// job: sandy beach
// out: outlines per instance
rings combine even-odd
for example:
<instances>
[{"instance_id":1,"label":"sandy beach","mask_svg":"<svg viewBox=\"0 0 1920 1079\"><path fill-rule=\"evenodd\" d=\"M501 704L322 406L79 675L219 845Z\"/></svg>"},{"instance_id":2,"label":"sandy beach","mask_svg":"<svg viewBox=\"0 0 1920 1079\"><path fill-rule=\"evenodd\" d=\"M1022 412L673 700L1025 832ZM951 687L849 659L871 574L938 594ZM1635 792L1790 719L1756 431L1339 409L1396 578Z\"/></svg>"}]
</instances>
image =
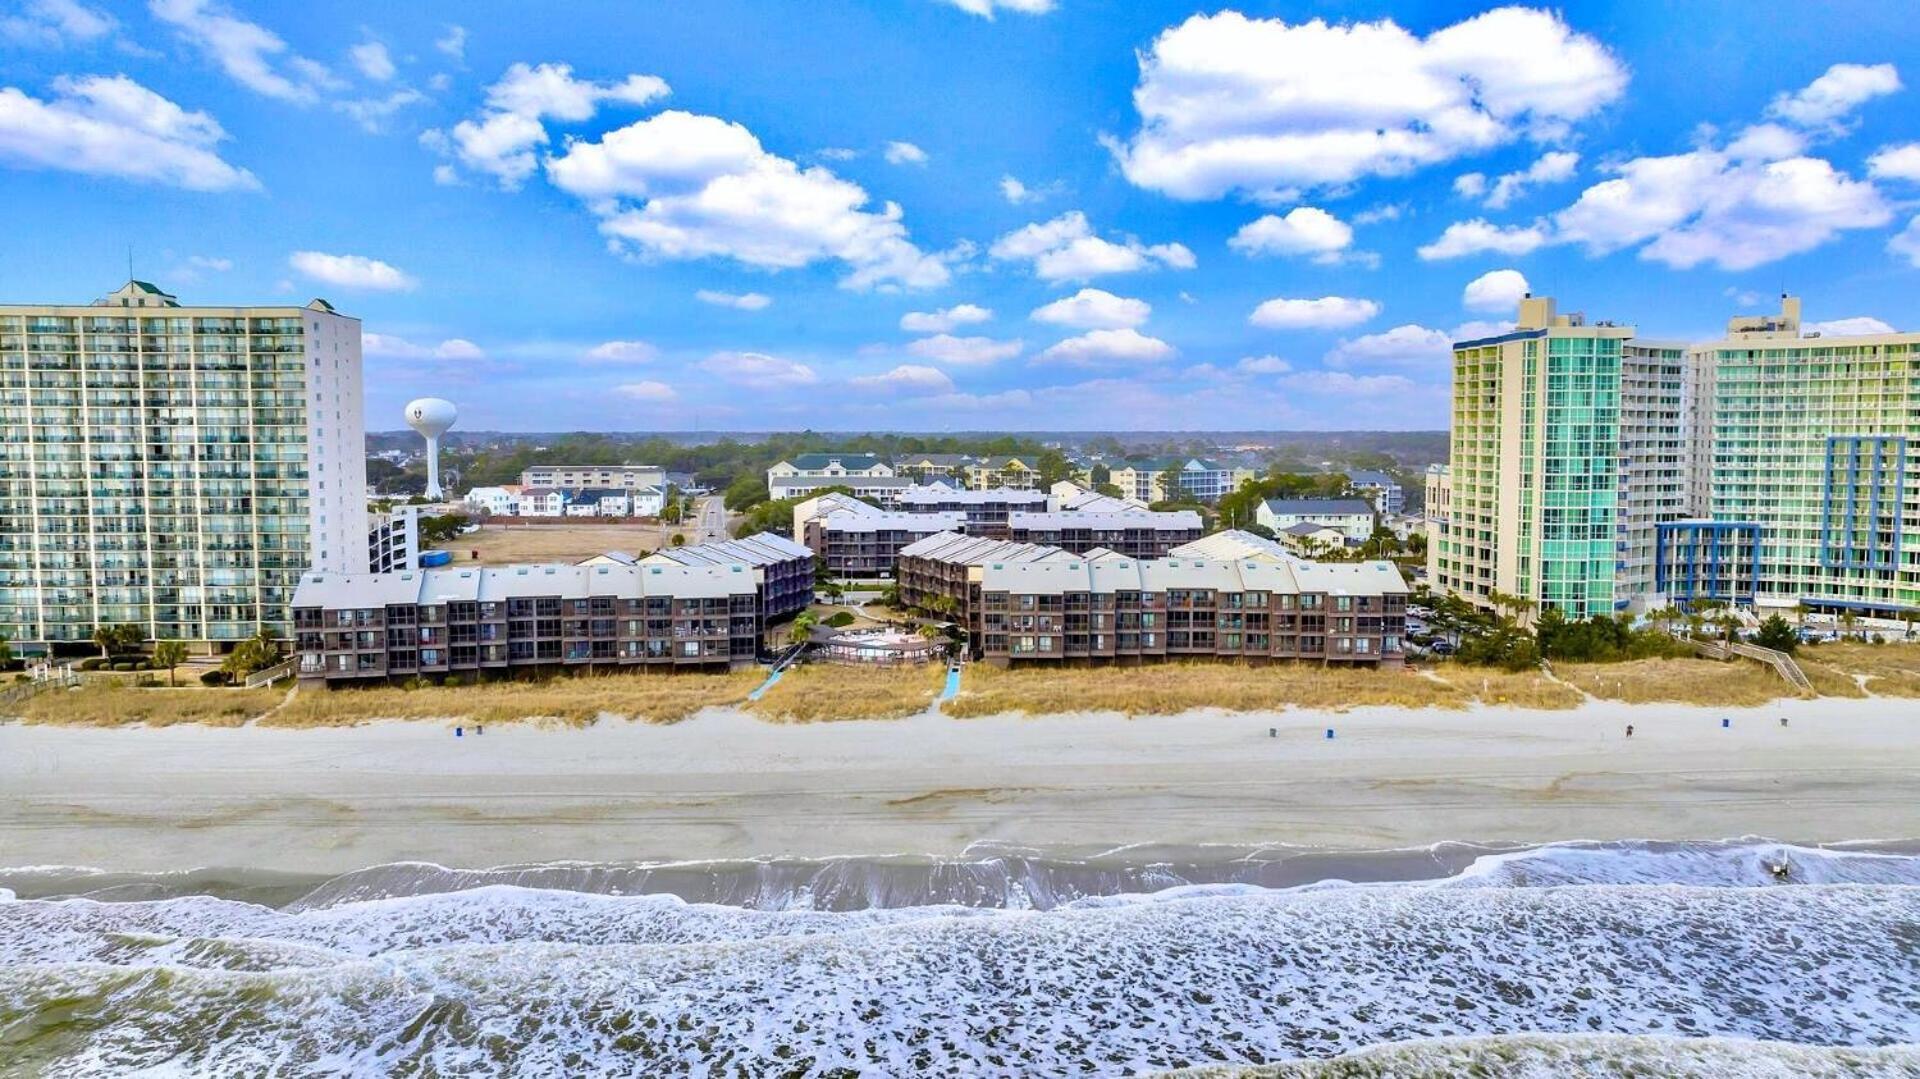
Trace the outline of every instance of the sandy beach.
<instances>
[{"instance_id":1,"label":"sandy beach","mask_svg":"<svg viewBox=\"0 0 1920 1079\"><path fill-rule=\"evenodd\" d=\"M14 725L0 727L0 865L77 865L137 871L216 866L326 873L409 859L470 868L521 862L957 853L979 840L1085 849L1136 844L1281 844L1359 849L1416 846L1444 840L1713 839L1755 834L1802 842L1920 837L1920 701L1788 701L1757 710L1594 704L1570 711L1364 709L1343 713L1193 714L1132 719L1101 715L776 725L717 709L670 727L609 721L581 730L497 725L456 739L451 724L397 721L343 729L83 729Z\"/></svg>"}]
</instances>

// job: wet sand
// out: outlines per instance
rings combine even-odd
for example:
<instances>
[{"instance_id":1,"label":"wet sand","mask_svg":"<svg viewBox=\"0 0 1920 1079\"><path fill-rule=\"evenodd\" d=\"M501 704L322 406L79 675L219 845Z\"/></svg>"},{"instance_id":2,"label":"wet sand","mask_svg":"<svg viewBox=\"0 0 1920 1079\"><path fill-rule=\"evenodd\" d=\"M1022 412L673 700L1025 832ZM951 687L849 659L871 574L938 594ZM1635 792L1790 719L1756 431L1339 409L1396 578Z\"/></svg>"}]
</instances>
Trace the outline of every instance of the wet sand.
<instances>
[{"instance_id":1,"label":"wet sand","mask_svg":"<svg viewBox=\"0 0 1920 1079\"><path fill-rule=\"evenodd\" d=\"M1349 713L1194 714L1129 720L1110 714L773 726L732 711L712 711L668 728L612 721L579 731L503 725L455 739L452 724L387 722L349 729L80 729L0 725L0 865L81 865L133 871L229 866L324 874L408 859L468 868L527 862L958 853L980 841L1085 851L1136 844L1317 846L1350 850L1419 846L1452 839L1508 844L1577 839L1719 839L1751 834L1802 842L1920 837L1920 702L1872 699L1781 703L1756 710L1593 704L1571 712L1360 710Z\"/></svg>"}]
</instances>

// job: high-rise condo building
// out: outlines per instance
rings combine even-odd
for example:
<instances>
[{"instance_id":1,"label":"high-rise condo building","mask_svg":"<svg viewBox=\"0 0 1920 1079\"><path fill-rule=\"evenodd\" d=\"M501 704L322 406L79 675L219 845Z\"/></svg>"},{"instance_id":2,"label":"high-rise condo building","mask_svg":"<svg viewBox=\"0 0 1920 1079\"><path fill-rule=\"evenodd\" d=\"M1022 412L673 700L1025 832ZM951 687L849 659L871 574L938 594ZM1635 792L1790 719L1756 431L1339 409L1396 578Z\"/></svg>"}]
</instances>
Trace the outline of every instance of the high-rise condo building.
<instances>
[{"instance_id":1,"label":"high-rise condo building","mask_svg":"<svg viewBox=\"0 0 1920 1079\"><path fill-rule=\"evenodd\" d=\"M132 281L92 305L0 305L0 408L9 436L0 446L0 632L18 644L87 640L96 626L134 624L151 638L229 644L264 629L288 637L290 601L301 573L310 568L358 574L368 569L360 324L318 299L303 307L187 307L149 283Z\"/></svg>"},{"instance_id":2,"label":"high-rise condo building","mask_svg":"<svg viewBox=\"0 0 1920 1079\"><path fill-rule=\"evenodd\" d=\"M1693 346L1691 393L1706 424L1694 461L1695 512L1706 518L1672 523L1661 530L1661 589L1675 599L1712 598L1770 608L1894 617L1920 612L1920 396L1920 333L1836 337L1802 336L1799 300L1785 296L1780 314L1732 319L1725 339Z\"/></svg>"},{"instance_id":3,"label":"high-rise condo building","mask_svg":"<svg viewBox=\"0 0 1920 1079\"><path fill-rule=\"evenodd\" d=\"M1779 314L1734 318L1721 341L1692 345L1636 339L1632 330L1556 314L1551 301L1529 297L1511 334L1456 344L1451 463L1429 472L1429 575L1434 585L1487 607L1498 591L1577 618L1703 598L1768 609L1897 617L1920 613L1920 450L1920 333L1827 338L1802 335L1799 301L1785 296Z\"/></svg>"}]
</instances>

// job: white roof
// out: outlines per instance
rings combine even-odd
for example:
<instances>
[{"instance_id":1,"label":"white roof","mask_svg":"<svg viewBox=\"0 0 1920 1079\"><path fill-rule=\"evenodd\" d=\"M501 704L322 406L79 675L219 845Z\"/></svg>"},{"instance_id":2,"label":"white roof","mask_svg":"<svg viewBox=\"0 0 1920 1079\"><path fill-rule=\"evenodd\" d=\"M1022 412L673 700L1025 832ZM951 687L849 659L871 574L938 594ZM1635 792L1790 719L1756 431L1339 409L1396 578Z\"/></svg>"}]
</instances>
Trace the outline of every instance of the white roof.
<instances>
[{"instance_id":1,"label":"white roof","mask_svg":"<svg viewBox=\"0 0 1920 1079\"><path fill-rule=\"evenodd\" d=\"M1212 534L1168 550L1168 556L1181 558L1250 559L1295 563L1304 561L1277 542L1244 530L1230 529Z\"/></svg>"},{"instance_id":2,"label":"white roof","mask_svg":"<svg viewBox=\"0 0 1920 1079\"><path fill-rule=\"evenodd\" d=\"M614 564L582 565L532 564L484 567L442 568L359 575L318 572L304 574L296 590L293 606L332 609L368 608L399 604L433 605L461 601L495 602L515 598L552 597L571 599L611 595L622 599L664 595L679 598L714 598L755 593L760 575L753 567L738 563L701 567Z\"/></svg>"},{"instance_id":3,"label":"white roof","mask_svg":"<svg viewBox=\"0 0 1920 1079\"><path fill-rule=\"evenodd\" d=\"M1036 512L1014 511L1009 516L1009 528L1047 529L1076 528L1095 530L1158 529L1199 529L1203 523L1199 513L1189 510L1175 511L1139 511L1087 513L1079 512Z\"/></svg>"}]
</instances>

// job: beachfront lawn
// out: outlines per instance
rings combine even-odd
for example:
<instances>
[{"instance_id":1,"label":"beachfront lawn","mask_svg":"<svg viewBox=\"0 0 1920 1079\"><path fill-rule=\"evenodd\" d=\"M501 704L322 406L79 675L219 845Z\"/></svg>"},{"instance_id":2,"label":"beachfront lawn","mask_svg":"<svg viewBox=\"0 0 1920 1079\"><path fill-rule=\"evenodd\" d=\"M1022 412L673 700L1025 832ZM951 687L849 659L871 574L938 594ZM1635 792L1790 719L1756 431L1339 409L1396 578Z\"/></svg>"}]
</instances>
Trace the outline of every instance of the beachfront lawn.
<instances>
[{"instance_id":1,"label":"beachfront lawn","mask_svg":"<svg viewBox=\"0 0 1920 1079\"><path fill-rule=\"evenodd\" d=\"M765 677L757 668L725 673L661 672L556 677L539 681L504 681L462 686L381 687L302 690L284 707L263 720L263 725L281 727L347 726L384 719L469 720L478 723L545 721L578 727L592 724L604 715L657 724L675 723L705 708L740 704Z\"/></svg>"},{"instance_id":2,"label":"beachfront lawn","mask_svg":"<svg viewBox=\"0 0 1920 1079\"><path fill-rule=\"evenodd\" d=\"M798 723L874 719L895 719L922 713L932 705L945 680L945 664L888 667L812 663L790 669L759 700L747 702L744 710L765 721L785 723Z\"/></svg>"},{"instance_id":3,"label":"beachfront lawn","mask_svg":"<svg viewBox=\"0 0 1920 1079\"><path fill-rule=\"evenodd\" d=\"M266 713L286 699L286 689L240 689L193 687L169 688L164 687L136 688L121 680L89 680L77 688L44 690L23 702L9 713L23 722L54 725L115 727L142 724L155 727L191 723L222 727L242 726Z\"/></svg>"}]
</instances>

